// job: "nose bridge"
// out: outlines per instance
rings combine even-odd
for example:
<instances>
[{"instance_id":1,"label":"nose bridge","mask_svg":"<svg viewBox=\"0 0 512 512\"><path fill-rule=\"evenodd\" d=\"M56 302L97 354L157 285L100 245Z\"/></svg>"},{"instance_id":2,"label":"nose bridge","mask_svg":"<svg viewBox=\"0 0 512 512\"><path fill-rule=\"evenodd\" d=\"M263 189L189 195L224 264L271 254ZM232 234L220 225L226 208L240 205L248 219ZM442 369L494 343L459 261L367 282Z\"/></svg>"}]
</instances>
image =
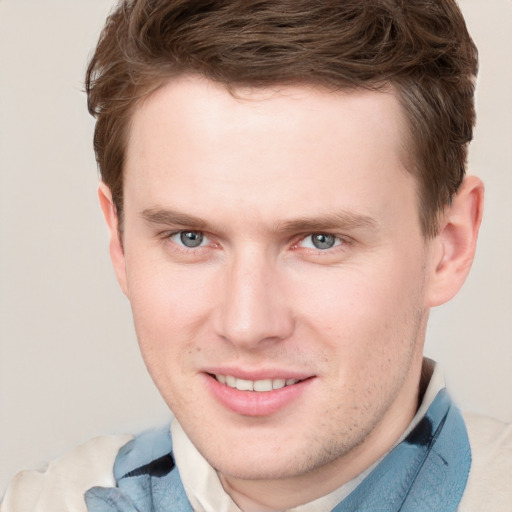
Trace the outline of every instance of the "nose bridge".
<instances>
[{"instance_id":1,"label":"nose bridge","mask_svg":"<svg viewBox=\"0 0 512 512\"><path fill-rule=\"evenodd\" d=\"M276 260L262 248L251 247L234 253L224 276L223 291L220 303L220 318L219 327L221 336L233 343L248 348L256 346L263 341L278 340L289 336L292 328L292 320L290 312L279 286L279 274Z\"/></svg>"}]
</instances>

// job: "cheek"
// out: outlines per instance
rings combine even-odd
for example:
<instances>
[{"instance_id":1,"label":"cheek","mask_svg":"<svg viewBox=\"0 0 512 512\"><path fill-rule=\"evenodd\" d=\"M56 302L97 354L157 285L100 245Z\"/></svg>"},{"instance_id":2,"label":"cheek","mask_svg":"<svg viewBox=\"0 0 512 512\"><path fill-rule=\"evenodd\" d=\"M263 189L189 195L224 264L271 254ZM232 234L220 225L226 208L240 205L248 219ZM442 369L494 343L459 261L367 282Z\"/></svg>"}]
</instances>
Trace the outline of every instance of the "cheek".
<instances>
[{"instance_id":1,"label":"cheek","mask_svg":"<svg viewBox=\"0 0 512 512\"><path fill-rule=\"evenodd\" d=\"M153 324L156 329L160 326L194 322L194 317L201 315L204 310L208 308L211 301L210 285L212 278L210 270L199 265L175 264L166 260L164 251L147 250L143 249L127 256L128 297L134 310L134 314L138 323ZM153 253L158 254L152 257Z\"/></svg>"},{"instance_id":2,"label":"cheek","mask_svg":"<svg viewBox=\"0 0 512 512\"><path fill-rule=\"evenodd\" d=\"M425 313L422 309L421 286L414 284L409 273L389 271L345 276L331 292L315 295L315 309L306 327L309 338L315 337L322 347L329 365L326 383L327 395L334 404L340 395L344 395L344 407L354 422L364 425L368 416L377 417L382 414L401 390L415 361L420 358L425 322Z\"/></svg>"},{"instance_id":3,"label":"cheek","mask_svg":"<svg viewBox=\"0 0 512 512\"><path fill-rule=\"evenodd\" d=\"M194 343L204 325L204 319L209 317L212 305L212 300L207 278L199 269L185 266L176 268L164 263L132 258L127 263L128 284L128 297L131 304L136 332L143 357L152 376L156 379L155 373L164 374L165 370L171 368L186 371L186 355L194 349ZM167 376L172 379L172 372Z\"/></svg>"},{"instance_id":4,"label":"cheek","mask_svg":"<svg viewBox=\"0 0 512 512\"><path fill-rule=\"evenodd\" d=\"M163 398L175 414L188 406L194 398L186 384L187 378L194 374L190 364L196 346L194 342L198 337L196 325L200 315L195 306L201 303L184 283L162 278L162 272L157 280L150 271L147 275L137 274L131 282L130 299L136 333L141 353L148 372Z\"/></svg>"},{"instance_id":5,"label":"cheek","mask_svg":"<svg viewBox=\"0 0 512 512\"><path fill-rule=\"evenodd\" d=\"M333 269L329 272L319 273L312 279L303 280L301 285L303 289L298 307L308 327L323 335L324 339L331 349L342 353L338 360L349 359L354 365L367 364L370 359L392 359L397 351L415 343L418 337L417 327L419 318L423 315L423 273L418 265L410 265L406 262L390 258L386 261L382 258L379 265L368 265L362 270L350 267Z\"/></svg>"}]
</instances>

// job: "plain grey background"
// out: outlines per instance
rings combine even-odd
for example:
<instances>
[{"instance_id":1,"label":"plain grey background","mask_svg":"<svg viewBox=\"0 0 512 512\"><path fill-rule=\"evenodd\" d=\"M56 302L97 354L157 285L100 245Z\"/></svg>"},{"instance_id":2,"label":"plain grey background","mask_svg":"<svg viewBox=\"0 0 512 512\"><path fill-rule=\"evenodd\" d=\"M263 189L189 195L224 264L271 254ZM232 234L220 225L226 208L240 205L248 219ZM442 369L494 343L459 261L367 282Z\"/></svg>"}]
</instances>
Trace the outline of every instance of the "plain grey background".
<instances>
[{"instance_id":1,"label":"plain grey background","mask_svg":"<svg viewBox=\"0 0 512 512\"><path fill-rule=\"evenodd\" d=\"M110 0L0 0L0 490L0 494L13 474L23 468L36 467L82 441L99 434L133 432L164 423L171 416L147 374L137 348L128 303L118 288L109 261L106 230L96 201L97 175L92 146L93 119L88 116L82 81L86 64L105 18L114 3ZM455 300L432 313L426 352L442 364L450 390L462 407L512 422L512 21L512 0L461 0L461 5L481 56L481 72L478 84L478 125L470 156L470 173L481 176L486 184L486 208L475 265L466 286Z\"/></svg>"}]
</instances>

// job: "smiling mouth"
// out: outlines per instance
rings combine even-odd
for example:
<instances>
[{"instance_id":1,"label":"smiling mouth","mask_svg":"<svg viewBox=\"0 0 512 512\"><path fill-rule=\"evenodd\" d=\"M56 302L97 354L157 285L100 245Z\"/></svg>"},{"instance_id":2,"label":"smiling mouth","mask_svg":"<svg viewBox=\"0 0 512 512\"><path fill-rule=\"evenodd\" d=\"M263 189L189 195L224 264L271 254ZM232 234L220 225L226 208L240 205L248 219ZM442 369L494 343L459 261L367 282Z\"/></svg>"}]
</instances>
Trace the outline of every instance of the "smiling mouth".
<instances>
[{"instance_id":1,"label":"smiling mouth","mask_svg":"<svg viewBox=\"0 0 512 512\"><path fill-rule=\"evenodd\" d=\"M228 375L219 375L212 375L218 382L231 388L243 391L264 392L268 392L296 384L302 380L298 379L273 379L251 380L241 379Z\"/></svg>"}]
</instances>

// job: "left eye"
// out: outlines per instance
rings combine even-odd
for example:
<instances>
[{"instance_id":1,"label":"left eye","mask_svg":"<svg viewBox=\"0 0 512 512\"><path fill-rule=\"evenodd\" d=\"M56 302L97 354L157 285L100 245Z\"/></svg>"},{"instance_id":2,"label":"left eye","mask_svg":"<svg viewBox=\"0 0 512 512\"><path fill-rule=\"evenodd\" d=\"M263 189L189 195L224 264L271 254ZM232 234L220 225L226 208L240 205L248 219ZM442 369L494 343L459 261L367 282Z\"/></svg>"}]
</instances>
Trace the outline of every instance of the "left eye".
<instances>
[{"instance_id":1,"label":"left eye","mask_svg":"<svg viewBox=\"0 0 512 512\"><path fill-rule=\"evenodd\" d=\"M334 235L326 233L315 233L308 236L302 240L300 246L313 249L325 250L330 249L336 246L341 244L341 240Z\"/></svg>"},{"instance_id":2,"label":"left eye","mask_svg":"<svg viewBox=\"0 0 512 512\"><path fill-rule=\"evenodd\" d=\"M202 232L198 231L181 231L171 235L170 238L171 240L179 245L182 245L189 248L195 248L201 246L207 239Z\"/></svg>"}]
</instances>

